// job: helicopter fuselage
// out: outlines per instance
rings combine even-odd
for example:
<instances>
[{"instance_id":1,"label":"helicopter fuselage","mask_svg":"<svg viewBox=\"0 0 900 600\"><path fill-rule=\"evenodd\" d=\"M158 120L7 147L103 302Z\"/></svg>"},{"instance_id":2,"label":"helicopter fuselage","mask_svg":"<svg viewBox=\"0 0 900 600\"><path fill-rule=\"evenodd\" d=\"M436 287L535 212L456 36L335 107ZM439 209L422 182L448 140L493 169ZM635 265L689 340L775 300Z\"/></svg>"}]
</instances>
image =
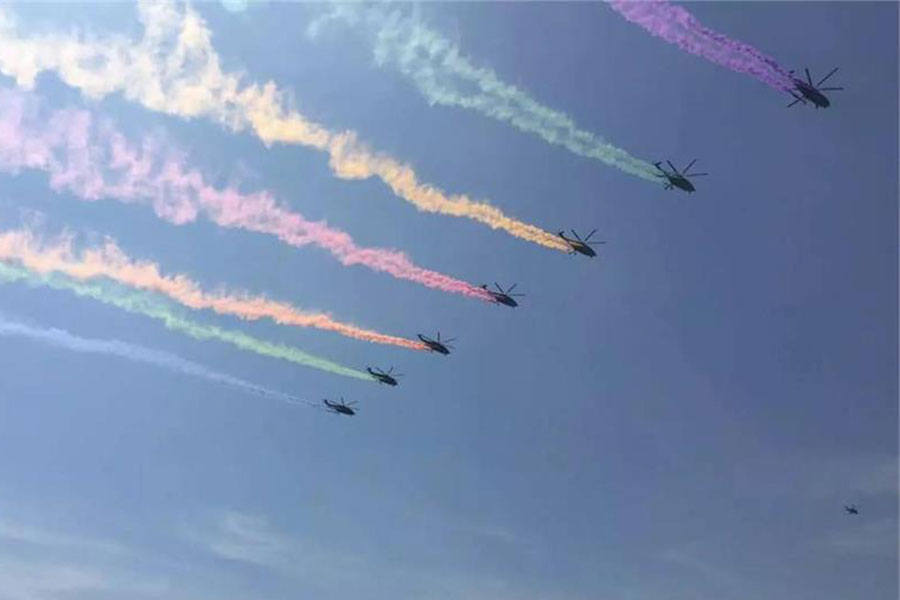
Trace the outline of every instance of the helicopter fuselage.
<instances>
[{"instance_id":1,"label":"helicopter fuselage","mask_svg":"<svg viewBox=\"0 0 900 600\"><path fill-rule=\"evenodd\" d=\"M597 256L595 250L589 245L583 242L577 240L573 240L566 237L561 232L558 236L568 243L572 252L577 252L589 257Z\"/></svg>"},{"instance_id":2,"label":"helicopter fuselage","mask_svg":"<svg viewBox=\"0 0 900 600\"><path fill-rule=\"evenodd\" d=\"M801 93L803 97L813 103L818 108L826 108L830 106L830 100L820 91L818 89L799 79L794 79L793 81L797 90Z\"/></svg>"},{"instance_id":3,"label":"helicopter fuselage","mask_svg":"<svg viewBox=\"0 0 900 600\"><path fill-rule=\"evenodd\" d=\"M694 192L696 189L690 181L684 177L680 176L675 176L667 174L667 179L671 185L689 193Z\"/></svg>"},{"instance_id":4,"label":"helicopter fuselage","mask_svg":"<svg viewBox=\"0 0 900 600\"><path fill-rule=\"evenodd\" d=\"M494 293L492 291L492 296L495 302L511 307L517 307L518 305L517 301L508 295L504 294Z\"/></svg>"},{"instance_id":5,"label":"helicopter fuselage","mask_svg":"<svg viewBox=\"0 0 900 600\"><path fill-rule=\"evenodd\" d=\"M323 400L324 403L329 410L337 414L341 414L349 416L355 415L355 411L351 408L343 404L336 403L332 403L327 400Z\"/></svg>"},{"instance_id":6,"label":"helicopter fuselage","mask_svg":"<svg viewBox=\"0 0 900 600\"><path fill-rule=\"evenodd\" d=\"M446 355L449 355L450 351L445 345L435 340L425 337L418 333L419 338L431 351Z\"/></svg>"}]
</instances>

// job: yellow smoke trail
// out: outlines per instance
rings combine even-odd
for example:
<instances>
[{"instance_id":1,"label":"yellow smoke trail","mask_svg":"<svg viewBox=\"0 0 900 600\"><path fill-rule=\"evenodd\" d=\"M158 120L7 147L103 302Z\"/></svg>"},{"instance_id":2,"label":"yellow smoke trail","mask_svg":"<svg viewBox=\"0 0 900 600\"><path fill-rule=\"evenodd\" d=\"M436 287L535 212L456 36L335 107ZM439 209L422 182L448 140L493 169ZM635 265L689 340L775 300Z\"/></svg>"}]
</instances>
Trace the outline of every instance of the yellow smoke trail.
<instances>
[{"instance_id":1,"label":"yellow smoke trail","mask_svg":"<svg viewBox=\"0 0 900 600\"><path fill-rule=\"evenodd\" d=\"M87 39L78 35L47 34L19 37L13 17L0 8L0 72L14 78L20 87L32 88L39 73L51 70L69 85L79 89L88 97L98 98L117 92L149 109L186 118L207 116L236 131L249 127L267 144L278 142L310 147L329 153L331 167L338 177L349 179L378 177L398 195L424 211L469 218L518 237L559 251L568 251L568 245L558 237L537 227L507 216L497 208L462 195L450 195L436 187L421 183L412 168L386 155L374 152L361 143L354 132L335 132L307 119L288 106L283 93L271 80L263 85L242 83L239 75L224 71L211 41L211 34L202 18L189 7L147 0L139 3L139 14L144 27L144 37L136 41L120 35L109 35L101 39Z\"/></svg>"},{"instance_id":2,"label":"yellow smoke trail","mask_svg":"<svg viewBox=\"0 0 900 600\"><path fill-rule=\"evenodd\" d=\"M127 256L113 241L106 241L101 247L85 249L79 254L74 251L69 237L62 237L50 243L44 243L28 230L0 231L0 260L16 260L28 269L39 274L60 273L80 281L106 277L128 287L160 293L191 309L209 309L221 314L233 315L249 320L269 318L280 324L331 330L342 335L370 342L394 345L410 349L424 350L425 346L420 342L383 334L340 322L325 314L302 312L289 304L243 293L205 292L199 284L184 275L166 276L161 273L158 265L148 261L136 261Z\"/></svg>"}]
</instances>

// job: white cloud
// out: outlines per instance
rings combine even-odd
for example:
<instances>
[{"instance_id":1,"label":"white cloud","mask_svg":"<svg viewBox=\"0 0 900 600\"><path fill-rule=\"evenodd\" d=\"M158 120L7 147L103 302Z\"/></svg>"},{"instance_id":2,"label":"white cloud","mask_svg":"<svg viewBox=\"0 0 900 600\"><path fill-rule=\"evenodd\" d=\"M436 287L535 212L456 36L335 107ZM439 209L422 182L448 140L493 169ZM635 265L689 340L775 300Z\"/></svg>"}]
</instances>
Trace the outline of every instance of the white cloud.
<instances>
[{"instance_id":1,"label":"white cloud","mask_svg":"<svg viewBox=\"0 0 900 600\"><path fill-rule=\"evenodd\" d=\"M42 564L0 557L0 600L40 600L56 598L68 593L109 589L110 582L102 573L83 566L53 563Z\"/></svg>"},{"instance_id":2,"label":"white cloud","mask_svg":"<svg viewBox=\"0 0 900 600\"><path fill-rule=\"evenodd\" d=\"M898 494L898 461L896 456L877 454L868 454L833 457L784 456L775 453L746 462L735 470L734 483L737 488L760 498L787 497L826 500L840 499L845 502L856 502L863 498Z\"/></svg>"},{"instance_id":3,"label":"white cloud","mask_svg":"<svg viewBox=\"0 0 900 600\"><path fill-rule=\"evenodd\" d=\"M519 581L514 582L501 577L468 574L463 572L444 572L419 566L400 565L375 556L363 556L352 551L345 551L277 532L265 517L230 511L214 513L189 526L179 528L186 539L219 558L243 562L273 571L277 576L300 582L313 582L321 589L336 595L357 598L414 597L420 600L526 600L533 598L559 598L536 590L526 590ZM507 539L510 534L501 530L484 530L481 534Z\"/></svg>"},{"instance_id":4,"label":"white cloud","mask_svg":"<svg viewBox=\"0 0 900 600\"><path fill-rule=\"evenodd\" d=\"M62 534L9 520L0 519L0 540L16 542L61 549L83 551L91 553L122 554L128 551L126 547L114 541L98 539L74 535Z\"/></svg>"}]
</instances>

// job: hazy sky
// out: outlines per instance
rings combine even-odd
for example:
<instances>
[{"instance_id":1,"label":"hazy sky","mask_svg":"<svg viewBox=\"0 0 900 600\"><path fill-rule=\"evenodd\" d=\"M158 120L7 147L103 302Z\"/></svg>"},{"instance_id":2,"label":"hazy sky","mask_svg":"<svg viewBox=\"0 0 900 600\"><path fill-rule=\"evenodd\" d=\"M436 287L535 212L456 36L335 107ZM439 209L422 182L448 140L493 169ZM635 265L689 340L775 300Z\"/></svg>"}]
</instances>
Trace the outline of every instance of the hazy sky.
<instances>
[{"instance_id":1,"label":"hazy sky","mask_svg":"<svg viewBox=\"0 0 900 600\"><path fill-rule=\"evenodd\" d=\"M272 296L394 335L440 332L459 339L449 358L357 341L326 332L198 313L193 317L306 349L351 366L394 365L406 376L395 390L181 336L148 319L62 291L16 285L0 286L1 315L95 339L114 339L172 353L215 370L308 399L344 397L359 402L360 414L351 419L274 402L153 366L0 336L0 599L425 599L820 600L897 598L897 349L898 11L896 3L726 3L686 5L705 25L756 46L790 68L808 67L819 77L839 65L830 109L784 108L791 98L652 37L600 3L422 4L417 13L473 61L640 158L685 164L697 156L697 194L670 192L471 111L430 105L402 73L375 63L371 40L361 28L332 22L313 40L305 32L327 5L252 4L237 12L212 3L197 4L224 67L257 82L275 81L303 114L335 130L352 129L372 147L412 164L424 181L490 201L511 215L549 230L599 228L600 258L569 257L466 220L416 211L377 180L338 180L320 151L263 142L201 118L186 120L150 111L118 94L90 101L52 75L41 76L34 91L53 108L86 107L136 138L153 132L217 182L270 191L297 210L350 233L359 244L401 249L421 265L472 282L517 283L526 296L514 310L435 291L357 266L344 267L322 249L292 248L268 236L217 227L205 220L174 227L145 207L110 201L84 202L68 191L53 191L44 172L0 173L0 224L6 229L37 223L42 231L114 237L129 255L156 261L170 273L187 273L211 289L223 284ZM134 6L11 6L23 35L41 31L141 34ZM860 505L858 517L844 515L844 503Z\"/></svg>"}]
</instances>

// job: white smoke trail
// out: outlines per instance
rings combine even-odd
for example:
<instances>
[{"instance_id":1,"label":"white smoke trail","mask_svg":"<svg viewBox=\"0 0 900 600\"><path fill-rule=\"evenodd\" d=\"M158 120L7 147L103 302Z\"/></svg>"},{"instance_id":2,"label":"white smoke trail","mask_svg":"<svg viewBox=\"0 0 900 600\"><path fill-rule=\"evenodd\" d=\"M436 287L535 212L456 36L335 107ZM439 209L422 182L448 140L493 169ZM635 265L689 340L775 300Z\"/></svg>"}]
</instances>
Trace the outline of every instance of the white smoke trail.
<instances>
[{"instance_id":1,"label":"white smoke trail","mask_svg":"<svg viewBox=\"0 0 900 600\"><path fill-rule=\"evenodd\" d=\"M168 369L175 372L201 378L259 396L295 405L311 405L310 403L289 395L229 375L214 371L170 353L146 348L116 340L104 340L79 337L64 330L55 328L39 328L10 320L0 313L0 336L11 337L22 337L54 346L82 353L117 356L134 362L149 364Z\"/></svg>"}]
</instances>

